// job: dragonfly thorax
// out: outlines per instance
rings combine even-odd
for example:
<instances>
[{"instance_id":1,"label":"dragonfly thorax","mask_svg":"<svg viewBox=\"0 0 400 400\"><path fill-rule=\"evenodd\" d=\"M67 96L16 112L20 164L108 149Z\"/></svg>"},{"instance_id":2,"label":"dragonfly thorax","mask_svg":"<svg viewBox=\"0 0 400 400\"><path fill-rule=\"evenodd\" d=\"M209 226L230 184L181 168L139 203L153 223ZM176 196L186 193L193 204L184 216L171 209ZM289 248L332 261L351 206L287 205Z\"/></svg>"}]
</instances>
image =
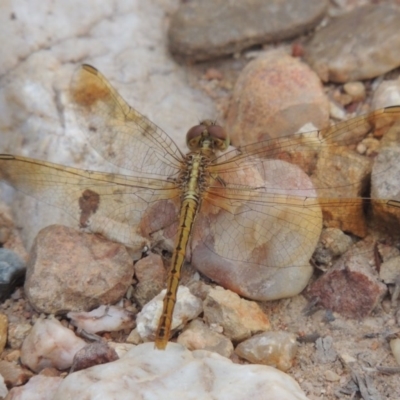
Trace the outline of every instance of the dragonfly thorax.
<instances>
[{"instance_id":1,"label":"dragonfly thorax","mask_svg":"<svg viewBox=\"0 0 400 400\"><path fill-rule=\"evenodd\" d=\"M202 151L206 153L212 151L210 152L214 153L218 151L223 151L227 149L229 145L229 138L227 134L223 128L215 123L215 121L207 120L203 120L200 124L193 127L188 131L186 137L186 141L188 148L192 151Z\"/></svg>"}]
</instances>

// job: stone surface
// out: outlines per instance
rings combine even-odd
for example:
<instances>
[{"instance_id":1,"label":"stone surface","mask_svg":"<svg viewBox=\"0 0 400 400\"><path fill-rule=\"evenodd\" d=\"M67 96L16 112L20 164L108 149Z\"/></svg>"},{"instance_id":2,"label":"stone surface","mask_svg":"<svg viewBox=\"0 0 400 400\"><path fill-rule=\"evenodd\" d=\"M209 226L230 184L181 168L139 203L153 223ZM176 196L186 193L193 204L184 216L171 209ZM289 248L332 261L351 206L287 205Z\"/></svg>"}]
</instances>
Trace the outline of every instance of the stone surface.
<instances>
[{"instance_id":1,"label":"stone surface","mask_svg":"<svg viewBox=\"0 0 400 400\"><path fill-rule=\"evenodd\" d=\"M217 289L211 289L204 302L204 319L209 325L213 324L217 324L223 328L223 334L234 341L241 341L250 337L254 332L265 331L270 329L270 323L268 318L257 303L242 299L236 294L218 287Z\"/></svg>"},{"instance_id":2,"label":"stone surface","mask_svg":"<svg viewBox=\"0 0 400 400\"><path fill-rule=\"evenodd\" d=\"M248 164L226 171L220 171L219 175L226 184L232 182L232 197L237 196L236 184L261 188L258 193L244 194L238 198L244 201L233 201L221 208L215 207L212 201L202 203L202 211L197 217L192 236L192 264L205 275L225 288L253 300L271 300L294 296L303 290L311 277L313 269L309 261L318 241L322 227L322 218L319 203L309 177L298 167L287 162L279 160L267 160L255 163L250 160ZM215 196L217 200L220 193L216 190Z\"/></svg>"},{"instance_id":3,"label":"stone surface","mask_svg":"<svg viewBox=\"0 0 400 400\"><path fill-rule=\"evenodd\" d=\"M6 315L4 314L0 314L0 354L2 353L4 349L7 342L8 324L8 319Z\"/></svg>"},{"instance_id":4,"label":"stone surface","mask_svg":"<svg viewBox=\"0 0 400 400\"><path fill-rule=\"evenodd\" d=\"M0 374L4 379L5 384L9 387L20 386L27 382L33 375L33 373L27 369L22 367L15 363L2 360L1 359L0 364Z\"/></svg>"},{"instance_id":5,"label":"stone surface","mask_svg":"<svg viewBox=\"0 0 400 400\"><path fill-rule=\"evenodd\" d=\"M394 80L385 80L381 82L374 92L372 102L372 108L377 109L391 106L395 106L400 104L400 77Z\"/></svg>"},{"instance_id":6,"label":"stone surface","mask_svg":"<svg viewBox=\"0 0 400 400\"><path fill-rule=\"evenodd\" d=\"M13 291L17 285L22 285L24 279L26 268L26 264L14 251L4 248L0 248L0 300L5 300Z\"/></svg>"},{"instance_id":7,"label":"stone surface","mask_svg":"<svg viewBox=\"0 0 400 400\"><path fill-rule=\"evenodd\" d=\"M387 284L400 284L400 256L397 256L385 261L380 265L379 272L379 276L381 280Z\"/></svg>"},{"instance_id":8,"label":"stone surface","mask_svg":"<svg viewBox=\"0 0 400 400\"><path fill-rule=\"evenodd\" d=\"M5 399L8 393L8 390L5 384L4 379L0 374L0 398L1 398Z\"/></svg>"},{"instance_id":9,"label":"stone surface","mask_svg":"<svg viewBox=\"0 0 400 400\"><path fill-rule=\"evenodd\" d=\"M79 232L70 228L55 225L43 229L37 237L32 251L25 284L26 295L35 309L41 312L56 313L62 310L88 310L101 304L114 303L122 298L131 283L133 272L133 263L124 246L104 239L98 236Z\"/></svg>"},{"instance_id":10,"label":"stone surface","mask_svg":"<svg viewBox=\"0 0 400 400\"><path fill-rule=\"evenodd\" d=\"M382 199L385 201L373 201L373 211L375 222L388 231L396 232L399 228L400 224L400 208L397 203L390 204L386 201L392 199L398 201L400 200L400 166L398 161L400 156L400 147L399 143L400 135L400 125L395 125L390 131L385 134L381 141L381 149L373 165L371 181L371 197L374 199Z\"/></svg>"},{"instance_id":11,"label":"stone surface","mask_svg":"<svg viewBox=\"0 0 400 400\"><path fill-rule=\"evenodd\" d=\"M119 358L115 350L109 346L104 342L95 342L87 345L81 349L75 354L71 368L70 373L91 367L97 365L108 363L117 360Z\"/></svg>"},{"instance_id":12,"label":"stone surface","mask_svg":"<svg viewBox=\"0 0 400 400\"><path fill-rule=\"evenodd\" d=\"M8 326L7 344L13 349L20 349L21 346L26 337L32 329L32 325L30 323L26 322L27 323L10 322Z\"/></svg>"},{"instance_id":13,"label":"stone surface","mask_svg":"<svg viewBox=\"0 0 400 400\"><path fill-rule=\"evenodd\" d=\"M210 329L201 320L197 319L190 322L179 336L177 342L189 350L205 350L217 353L227 358L230 358L233 352L233 345L231 341L223 335Z\"/></svg>"},{"instance_id":14,"label":"stone surface","mask_svg":"<svg viewBox=\"0 0 400 400\"><path fill-rule=\"evenodd\" d=\"M323 81L344 82L373 78L400 66L400 55L394 50L400 46L400 38L398 34L398 27L400 23L400 8L388 2L384 2L378 5L369 5L357 8L347 14L343 15L332 20L328 25L317 31L306 46L305 59L318 74Z\"/></svg>"},{"instance_id":15,"label":"stone surface","mask_svg":"<svg viewBox=\"0 0 400 400\"><path fill-rule=\"evenodd\" d=\"M160 292L164 288L167 276L166 268L164 268L161 256L150 252L150 255L138 261L135 265L135 275L138 281L138 282L135 286L133 294L134 299L142 306L148 302Z\"/></svg>"},{"instance_id":16,"label":"stone surface","mask_svg":"<svg viewBox=\"0 0 400 400\"><path fill-rule=\"evenodd\" d=\"M400 340L399 338L395 338L390 341L390 347L392 351L394 357L398 365L400 365Z\"/></svg>"},{"instance_id":17,"label":"stone surface","mask_svg":"<svg viewBox=\"0 0 400 400\"><path fill-rule=\"evenodd\" d=\"M364 205L360 198L363 194L368 184L373 162L368 158L360 155L344 147L333 147L327 146L321 150L314 173L311 177L320 199L325 226L338 228L344 231L352 233L360 237L364 237L367 233L367 226L364 214ZM327 173L327 171L335 171L335 173Z\"/></svg>"},{"instance_id":18,"label":"stone surface","mask_svg":"<svg viewBox=\"0 0 400 400\"><path fill-rule=\"evenodd\" d=\"M78 1L56 3L46 0L23 5L4 2L2 9L3 21L0 25L0 36L9 38L1 49L0 74L0 115L2 134L0 138L1 153L21 154L81 168L129 174L129 171L119 170L102 158L88 145L83 132L77 126L68 93L73 72L82 62L89 62L101 70L128 102L170 134L181 149L186 151L184 133L201 118L214 118L218 115L210 97L190 85L185 68L174 62L167 50L167 20L179 5L176 0L158 0L152 2L116 0L108 4L95 0L82 4ZM77 227L78 221L60 209L49 207L51 199L43 197L43 193L37 195L35 200L20 193L13 194L11 201L15 212L17 226L23 227L22 238L29 249L38 230L51 224L62 223ZM20 38L29 36L29 43Z\"/></svg>"},{"instance_id":19,"label":"stone surface","mask_svg":"<svg viewBox=\"0 0 400 400\"><path fill-rule=\"evenodd\" d=\"M311 285L307 290L307 295L314 299L318 299L318 304L330 310L335 311L346 317L360 319L370 315L386 293L387 289L385 285L381 283L374 268L375 258L374 248L375 244L371 238L367 238L353 246L350 250L337 260L329 271Z\"/></svg>"},{"instance_id":20,"label":"stone surface","mask_svg":"<svg viewBox=\"0 0 400 400\"><path fill-rule=\"evenodd\" d=\"M260 0L249 0L245 2L238 0L230 1L229 6L222 0L215 1L184 2L172 16L169 31L169 45L171 52L184 57L192 61L202 61L238 52L255 45L293 38L311 29L321 21L327 9L327 2L314 0L310 1L288 1L272 0L267 2Z\"/></svg>"},{"instance_id":21,"label":"stone surface","mask_svg":"<svg viewBox=\"0 0 400 400\"><path fill-rule=\"evenodd\" d=\"M253 398L259 399L302 400L307 399L294 380L282 372L270 367L258 365L238 365L219 355L205 351L197 351L191 352L176 344L170 344L165 351L155 350L152 342L138 346L130 351L120 360L104 365L97 366L71 374L62 382L52 400L65 400L73 398L94 398L100 396L104 398L131 398L134 392L136 397L169 398L190 400L206 398L239 400Z\"/></svg>"},{"instance_id":22,"label":"stone surface","mask_svg":"<svg viewBox=\"0 0 400 400\"><path fill-rule=\"evenodd\" d=\"M268 365L275 367L283 371L286 371L292 367L297 351L297 347L296 336L292 333L281 331L276 331L272 332L267 332L256 335L240 343L235 349L235 353L239 356L253 363Z\"/></svg>"},{"instance_id":23,"label":"stone surface","mask_svg":"<svg viewBox=\"0 0 400 400\"><path fill-rule=\"evenodd\" d=\"M27 262L28 258L28 254L22 242L19 231L15 226L11 212L10 208L4 203L0 201L0 241L2 248L14 251L19 257L19 258L25 262Z\"/></svg>"},{"instance_id":24,"label":"stone surface","mask_svg":"<svg viewBox=\"0 0 400 400\"><path fill-rule=\"evenodd\" d=\"M321 236L316 249L313 255L314 260L318 263L328 265L336 258L342 255L349 249L353 242L350 236L346 235L344 232L337 228L326 228L322 230Z\"/></svg>"},{"instance_id":25,"label":"stone surface","mask_svg":"<svg viewBox=\"0 0 400 400\"><path fill-rule=\"evenodd\" d=\"M263 56L249 63L242 71L236 83L227 116L226 129L230 136L232 142L236 147L259 142L266 139L291 135L297 132L307 124L314 126L307 131L328 126L329 112L329 104L318 77L308 66L297 59L278 51L272 51Z\"/></svg>"},{"instance_id":26,"label":"stone surface","mask_svg":"<svg viewBox=\"0 0 400 400\"><path fill-rule=\"evenodd\" d=\"M71 319L71 323L79 329L82 329L88 333L109 332L133 328L135 324L134 321L134 313L117 306L107 306L103 305L89 312L68 312L67 317Z\"/></svg>"},{"instance_id":27,"label":"stone surface","mask_svg":"<svg viewBox=\"0 0 400 400\"><path fill-rule=\"evenodd\" d=\"M53 400L55 392L63 380L63 378L59 377L49 377L41 375L38 375L31 378L27 384L23 386L11 389L9 393L10 399L15 400Z\"/></svg>"},{"instance_id":28,"label":"stone surface","mask_svg":"<svg viewBox=\"0 0 400 400\"><path fill-rule=\"evenodd\" d=\"M47 367L53 367L62 370L69 368L72 364L75 354L87 344L84 341L76 336L71 330L66 328L56 319L52 318L46 320L38 319L31 331L24 341L21 351L21 360L23 364L29 367L33 371L38 372Z\"/></svg>"},{"instance_id":29,"label":"stone surface","mask_svg":"<svg viewBox=\"0 0 400 400\"><path fill-rule=\"evenodd\" d=\"M203 311L202 303L200 299L192 295L187 287L179 286L177 294L177 300L175 305L171 327L172 334L174 331L183 327L185 323L197 317ZM149 340L154 340L156 331L161 313L162 312L163 300L167 290L163 290L163 291L143 307L143 308L136 318L137 331L142 339Z\"/></svg>"}]
</instances>

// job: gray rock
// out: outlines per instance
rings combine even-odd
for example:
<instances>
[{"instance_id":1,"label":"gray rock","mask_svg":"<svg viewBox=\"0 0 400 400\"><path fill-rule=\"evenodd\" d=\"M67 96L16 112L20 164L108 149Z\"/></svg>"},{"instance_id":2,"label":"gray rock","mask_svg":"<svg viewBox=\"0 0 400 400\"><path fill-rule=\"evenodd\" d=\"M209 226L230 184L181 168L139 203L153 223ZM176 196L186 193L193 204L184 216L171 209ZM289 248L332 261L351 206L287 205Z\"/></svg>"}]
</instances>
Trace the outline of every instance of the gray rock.
<instances>
[{"instance_id":1,"label":"gray rock","mask_svg":"<svg viewBox=\"0 0 400 400\"><path fill-rule=\"evenodd\" d=\"M325 14L327 7L327 1L309 0L293 1L272 0L268 1L258 0L249 0L245 2L238 0L231 1L227 4L225 0L201 1L182 2L181 6L172 17L169 32L169 44L171 52L185 57L193 61L201 61L234 53L254 45L288 39L304 33L318 24Z\"/></svg>"},{"instance_id":2,"label":"gray rock","mask_svg":"<svg viewBox=\"0 0 400 400\"><path fill-rule=\"evenodd\" d=\"M400 7L384 2L379 5L371 5L357 8L347 14L337 18L316 33L305 49L305 59L318 74L323 81L345 82L372 78L392 70L400 65L400 54L397 50L400 45L399 27L400 23Z\"/></svg>"},{"instance_id":3,"label":"gray rock","mask_svg":"<svg viewBox=\"0 0 400 400\"><path fill-rule=\"evenodd\" d=\"M23 260L14 252L5 248L1 248L0 251L0 301L1 301L8 297L17 284L23 284L23 279L25 275L26 266Z\"/></svg>"}]
</instances>

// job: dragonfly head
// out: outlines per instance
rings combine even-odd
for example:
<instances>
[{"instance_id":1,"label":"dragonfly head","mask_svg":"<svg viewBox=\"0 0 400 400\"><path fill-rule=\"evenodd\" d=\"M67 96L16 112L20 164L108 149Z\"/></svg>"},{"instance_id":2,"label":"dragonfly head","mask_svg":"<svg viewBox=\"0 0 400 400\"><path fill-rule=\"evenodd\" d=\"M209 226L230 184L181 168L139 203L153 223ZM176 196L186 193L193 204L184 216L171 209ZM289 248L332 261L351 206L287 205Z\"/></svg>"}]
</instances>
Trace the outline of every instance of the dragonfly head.
<instances>
[{"instance_id":1,"label":"dragonfly head","mask_svg":"<svg viewBox=\"0 0 400 400\"><path fill-rule=\"evenodd\" d=\"M229 145L229 137L223 128L215 123L215 121L207 120L203 120L200 124L193 127L188 131L186 137L186 141L188 148L192 151L209 149L213 151L223 151L227 149Z\"/></svg>"}]
</instances>

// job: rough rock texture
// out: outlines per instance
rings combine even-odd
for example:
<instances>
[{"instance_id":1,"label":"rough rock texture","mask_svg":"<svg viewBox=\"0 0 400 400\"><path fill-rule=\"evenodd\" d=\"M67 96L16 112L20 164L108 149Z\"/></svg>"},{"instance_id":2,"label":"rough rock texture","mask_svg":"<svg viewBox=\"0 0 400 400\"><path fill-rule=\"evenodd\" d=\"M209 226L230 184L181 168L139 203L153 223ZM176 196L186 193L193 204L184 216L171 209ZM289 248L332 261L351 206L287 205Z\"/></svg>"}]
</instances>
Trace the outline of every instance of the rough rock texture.
<instances>
[{"instance_id":1,"label":"rough rock texture","mask_svg":"<svg viewBox=\"0 0 400 400\"><path fill-rule=\"evenodd\" d=\"M375 242L370 238L368 238L354 246L340 258L334 264L330 270L320 278L313 283L307 290L307 294L325 308L339 313L349 318L355 318L360 319L370 315L383 298L387 291L386 286L380 281L377 273L373 266L375 259L374 250Z\"/></svg>"},{"instance_id":2,"label":"rough rock texture","mask_svg":"<svg viewBox=\"0 0 400 400\"><path fill-rule=\"evenodd\" d=\"M55 225L43 229L37 237L32 251L25 284L26 293L33 307L41 312L54 313L67 310L89 310L101 304L107 304L114 303L122 298L129 286L133 275L133 263L124 246L92 234L82 233L70 228Z\"/></svg>"},{"instance_id":3,"label":"rough rock texture","mask_svg":"<svg viewBox=\"0 0 400 400\"><path fill-rule=\"evenodd\" d=\"M94 398L99 396L110 399L131 398L133 392L138 397L169 398L191 400L204 398L242 400L252 398L260 399L299 400L307 399L294 380L287 375L273 368L259 365L238 365L225 358L213 353L200 350L191 352L176 344L170 344L166 351L155 350L152 342L138 346L131 350L120 360L104 365L97 366L69 375L59 387L52 400L65 400L75 398Z\"/></svg>"},{"instance_id":4,"label":"rough rock texture","mask_svg":"<svg viewBox=\"0 0 400 400\"><path fill-rule=\"evenodd\" d=\"M383 2L378 5L369 5L358 8L333 20L325 27L317 31L305 48L306 60L318 74L323 81L345 82L373 78L400 66L400 54L396 50L400 45L400 37L397 32L400 24L400 8L396 5L389 2Z\"/></svg>"},{"instance_id":5,"label":"rough rock texture","mask_svg":"<svg viewBox=\"0 0 400 400\"><path fill-rule=\"evenodd\" d=\"M325 14L327 7L327 1L309 0L291 1L272 0L268 1L258 0L249 0L245 2L238 0L230 1L229 5L223 0L215 1L191 1L182 3L172 17L169 32L169 45L171 52L193 61L201 61L237 52L254 45L292 38L309 30L318 24Z\"/></svg>"},{"instance_id":6,"label":"rough rock texture","mask_svg":"<svg viewBox=\"0 0 400 400\"><path fill-rule=\"evenodd\" d=\"M315 73L304 63L281 52L273 51L249 63L242 71L236 83L227 116L226 129L230 134L232 143L237 147L267 139L295 134L308 123L310 127L306 130L319 129L328 126L329 110L329 104L320 81Z\"/></svg>"}]
</instances>

